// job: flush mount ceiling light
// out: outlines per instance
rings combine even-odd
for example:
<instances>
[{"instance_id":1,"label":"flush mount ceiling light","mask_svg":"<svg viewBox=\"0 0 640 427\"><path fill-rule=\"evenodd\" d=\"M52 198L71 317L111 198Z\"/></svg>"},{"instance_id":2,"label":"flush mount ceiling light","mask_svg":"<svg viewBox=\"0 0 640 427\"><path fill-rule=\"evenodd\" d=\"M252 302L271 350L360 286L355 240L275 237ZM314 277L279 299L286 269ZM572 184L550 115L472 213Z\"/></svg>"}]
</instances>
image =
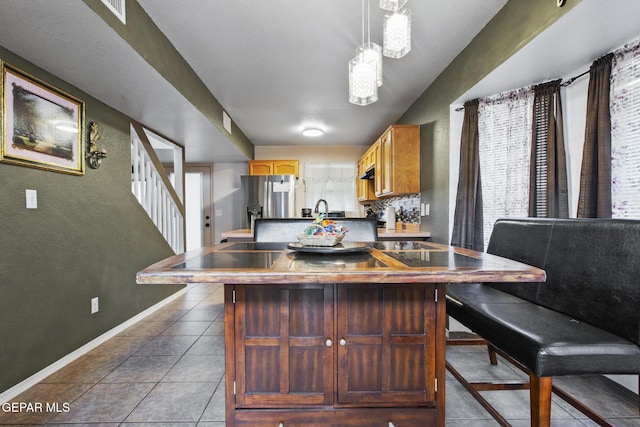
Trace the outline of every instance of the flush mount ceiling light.
<instances>
[{"instance_id":1,"label":"flush mount ceiling light","mask_svg":"<svg viewBox=\"0 0 640 427\"><path fill-rule=\"evenodd\" d=\"M367 14L368 42L364 43L364 0L362 0L362 36L363 44L356 49L356 55L353 59L349 61L349 102L358 105L365 106L378 100L378 87L382 85L382 50L380 46L370 41L370 21L368 0L367 1Z\"/></svg>"},{"instance_id":2,"label":"flush mount ceiling light","mask_svg":"<svg viewBox=\"0 0 640 427\"><path fill-rule=\"evenodd\" d=\"M307 128L302 131L302 133L303 135L309 137L315 137L320 136L324 134L324 131L320 129L316 128Z\"/></svg>"},{"instance_id":3,"label":"flush mount ceiling light","mask_svg":"<svg viewBox=\"0 0 640 427\"><path fill-rule=\"evenodd\" d=\"M385 14L383 24L383 55L392 58L400 58L407 54L411 49L411 11L405 8L400 10L395 10L389 14Z\"/></svg>"}]
</instances>

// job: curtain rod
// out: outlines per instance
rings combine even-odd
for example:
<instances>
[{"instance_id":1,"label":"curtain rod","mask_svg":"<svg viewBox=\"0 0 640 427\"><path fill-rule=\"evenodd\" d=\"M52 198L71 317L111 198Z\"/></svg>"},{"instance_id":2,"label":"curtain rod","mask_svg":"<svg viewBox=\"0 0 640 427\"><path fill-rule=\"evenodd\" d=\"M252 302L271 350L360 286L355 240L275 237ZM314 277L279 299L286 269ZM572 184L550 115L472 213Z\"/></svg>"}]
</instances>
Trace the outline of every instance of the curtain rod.
<instances>
[{"instance_id":1,"label":"curtain rod","mask_svg":"<svg viewBox=\"0 0 640 427\"><path fill-rule=\"evenodd\" d=\"M578 75L571 78L564 82L559 86L564 87L571 85L574 81L583 76L587 74L589 74L590 70L588 70Z\"/></svg>"},{"instance_id":2,"label":"curtain rod","mask_svg":"<svg viewBox=\"0 0 640 427\"><path fill-rule=\"evenodd\" d=\"M640 42L632 45L626 46L617 50L611 53L615 54L626 53L640 49ZM566 87L570 85L575 82L579 78L590 73L590 69L580 74L573 77L564 82L559 86ZM455 109L456 112L463 111L464 109L464 105ZM610 54L608 53L600 58Z\"/></svg>"},{"instance_id":3,"label":"curtain rod","mask_svg":"<svg viewBox=\"0 0 640 427\"><path fill-rule=\"evenodd\" d=\"M564 87L571 85L574 81L587 74L589 74L590 70L588 70L584 72L571 78L564 82L559 86ZM456 112L462 111L464 110L464 106L462 106L455 109Z\"/></svg>"}]
</instances>

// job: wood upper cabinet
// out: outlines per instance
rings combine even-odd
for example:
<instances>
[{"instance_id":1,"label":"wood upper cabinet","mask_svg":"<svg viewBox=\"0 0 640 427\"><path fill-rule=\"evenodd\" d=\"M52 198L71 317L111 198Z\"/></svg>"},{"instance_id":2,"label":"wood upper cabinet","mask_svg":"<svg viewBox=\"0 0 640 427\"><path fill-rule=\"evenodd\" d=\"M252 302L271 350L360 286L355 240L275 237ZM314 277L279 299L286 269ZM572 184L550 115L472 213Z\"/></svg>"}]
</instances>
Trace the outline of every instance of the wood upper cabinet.
<instances>
[{"instance_id":1,"label":"wood upper cabinet","mask_svg":"<svg viewBox=\"0 0 640 427\"><path fill-rule=\"evenodd\" d=\"M299 178L299 160L251 160L249 163L249 175L294 175Z\"/></svg>"},{"instance_id":2,"label":"wood upper cabinet","mask_svg":"<svg viewBox=\"0 0 640 427\"><path fill-rule=\"evenodd\" d=\"M357 199L360 201L365 201L372 200L376 198L374 184L374 180L364 179L357 179L356 185L357 195ZM365 173L367 169L366 164L367 160L364 157L359 160L358 165L358 177Z\"/></svg>"},{"instance_id":3,"label":"wood upper cabinet","mask_svg":"<svg viewBox=\"0 0 640 427\"><path fill-rule=\"evenodd\" d=\"M378 141L379 147L378 160L376 164L376 189L375 193L377 197L381 197L420 192L420 131L418 125L394 125L389 128Z\"/></svg>"},{"instance_id":4,"label":"wood upper cabinet","mask_svg":"<svg viewBox=\"0 0 640 427\"><path fill-rule=\"evenodd\" d=\"M375 167L378 160L379 146L379 144L380 143L376 142L368 149L364 156L365 160L365 170L368 170Z\"/></svg>"},{"instance_id":5,"label":"wood upper cabinet","mask_svg":"<svg viewBox=\"0 0 640 427\"><path fill-rule=\"evenodd\" d=\"M390 421L401 422L395 425L422 425L428 419L433 424L436 395L436 305L434 284L387 284L274 285L236 285L233 309L224 313L226 318L233 321L232 336L224 336L229 359L229 346L233 348L232 368L227 370L227 387L235 392L227 409L227 426L297 425L317 425L324 426L347 425L356 427L387 426Z\"/></svg>"},{"instance_id":6,"label":"wood upper cabinet","mask_svg":"<svg viewBox=\"0 0 640 427\"><path fill-rule=\"evenodd\" d=\"M280 160L278 161L274 161L274 175L294 175L299 178L299 162L296 160Z\"/></svg>"}]
</instances>

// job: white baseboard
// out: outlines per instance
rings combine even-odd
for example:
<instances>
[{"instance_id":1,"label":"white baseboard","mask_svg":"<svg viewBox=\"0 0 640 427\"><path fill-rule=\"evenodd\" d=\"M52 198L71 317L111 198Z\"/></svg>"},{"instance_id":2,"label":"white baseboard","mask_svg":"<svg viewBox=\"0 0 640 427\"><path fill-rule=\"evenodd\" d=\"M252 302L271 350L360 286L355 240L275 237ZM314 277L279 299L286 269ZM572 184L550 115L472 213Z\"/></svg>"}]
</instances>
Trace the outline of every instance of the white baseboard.
<instances>
[{"instance_id":1,"label":"white baseboard","mask_svg":"<svg viewBox=\"0 0 640 427\"><path fill-rule=\"evenodd\" d=\"M139 321L181 296L187 292L187 287L175 293L145 310L112 329L108 331L38 372L0 394L0 404L5 403L9 401L60 369L97 347Z\"/></svg>"}]
</instances>

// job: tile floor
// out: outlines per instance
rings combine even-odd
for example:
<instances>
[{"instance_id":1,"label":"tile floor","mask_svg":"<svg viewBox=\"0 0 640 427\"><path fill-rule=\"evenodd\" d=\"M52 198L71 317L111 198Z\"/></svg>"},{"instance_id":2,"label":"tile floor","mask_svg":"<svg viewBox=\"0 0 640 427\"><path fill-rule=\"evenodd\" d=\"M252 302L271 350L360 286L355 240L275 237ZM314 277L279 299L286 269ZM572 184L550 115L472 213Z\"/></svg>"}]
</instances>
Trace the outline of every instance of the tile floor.
<instances>
[{"instance_id":1,"label":"tile floor","mask_svg":"<svg viewBox=\"0 0 640 427\"><path fill-rule=\"evenodd\" d=\"M14 414L0 409L0 425L64 425L177 427L224 427L223 290L222 285L190 285L187 293L47 378L16 398L14 402L42 404L42 409ZM640 426L637 396L621 389L598 377L594 379L574 378L562 380L562 386L582 397L617 426ZM521 378L521 372L503 362L492 368L482 347L449 347L448 358L461 373L475 380ZM497 425L484 409L447 373L447 427L490 426ZM516 426L529 426L527 391L485 392L491 402ZM578 427L596 425L559 399L555 399L552 411L552 425Z\"/></svg>"}]
</instances>

